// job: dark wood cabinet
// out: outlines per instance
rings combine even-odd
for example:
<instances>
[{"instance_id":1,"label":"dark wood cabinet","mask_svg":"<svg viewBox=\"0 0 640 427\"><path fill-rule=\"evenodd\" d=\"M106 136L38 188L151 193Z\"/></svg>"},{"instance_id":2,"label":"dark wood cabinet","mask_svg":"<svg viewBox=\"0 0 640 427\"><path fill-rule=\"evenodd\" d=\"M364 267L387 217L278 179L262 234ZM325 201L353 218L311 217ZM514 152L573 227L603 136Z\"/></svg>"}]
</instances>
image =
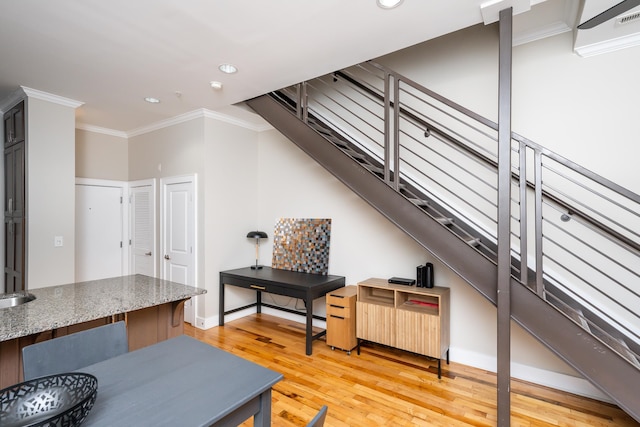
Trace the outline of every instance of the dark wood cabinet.
<instances>
[{"instance_id":1,"label":"dark wood cabinet","mask_svg":"<svg viewBox=\"0 0 640 427\"><path fill-rule=\"evenodd\" d=\"M26 132L25 131L25 105L24 101L22 101L5 113L3 118L4 122L4 139L5 147L23 142L25 141Z\"/></svg>"},{"instance_id":2,"label":"dark wood cabinet","mask_svg":"<svg viewBox=\"0 0 640 427\"><path fill-rule=\"evenodd\" d=\"M3 118L4 124L5 145L4 156L4 181L5 185L4 212L5 260L4 264L5 280L5 292L15 292L25 290L25 235L26 199L25 183L26 167L26 150L24 101L22 101L6 113Z\"/></svg>"}]
</instances>

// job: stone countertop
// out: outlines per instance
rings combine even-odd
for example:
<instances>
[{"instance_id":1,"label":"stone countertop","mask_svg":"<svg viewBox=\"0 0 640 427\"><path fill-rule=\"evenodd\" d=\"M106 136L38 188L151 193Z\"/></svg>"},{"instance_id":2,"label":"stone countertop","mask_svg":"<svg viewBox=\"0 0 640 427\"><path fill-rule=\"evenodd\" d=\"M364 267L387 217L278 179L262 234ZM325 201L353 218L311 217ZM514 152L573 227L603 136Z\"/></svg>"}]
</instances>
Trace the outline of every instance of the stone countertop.
<instances>
[{"instance_id":1,"label":"stone countertop","mask_svg":"<svg viewBox=\"0 0 640 427\"><path fill-rule=\"evenodd\" d=\"M36 296L36 300L14 307L0 309L0 342L84 322L176 301L184 300L194 296L204 294L206 290L142 275L130 275L111 278L30 290L28 292Z\"/></svg>"}]
</instances>

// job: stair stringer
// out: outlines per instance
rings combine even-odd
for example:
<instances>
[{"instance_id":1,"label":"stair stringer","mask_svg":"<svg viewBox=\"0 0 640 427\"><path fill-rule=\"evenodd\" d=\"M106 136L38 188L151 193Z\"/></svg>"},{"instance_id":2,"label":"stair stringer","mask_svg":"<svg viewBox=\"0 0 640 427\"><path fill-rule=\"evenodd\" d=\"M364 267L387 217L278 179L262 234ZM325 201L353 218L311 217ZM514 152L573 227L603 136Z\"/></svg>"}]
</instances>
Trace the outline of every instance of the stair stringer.
<instances>
[{"instance_id":1,"label":"stair stringer","mask_svg":"<svg viewBox=\"0 0 640 427\"><path fill-rule=\"evenodd\" d=\"M468 283L495 306L497 293L497 265L492 261L458 238L444 226L331 143L268 95L264 95L245 102L284 135L375 209ZM631 416L640 422L640 402L637 398L637 385L640 381L640 371L625 359L517 281L512 278L511 299L511 318L594 385L610 397Z\"/></svg>"},{"instance_id":2,"label":"stair stringer","mask_svg":"<svg viewBox=\"0 0 640 427\"><path fill-rule=\"evenodd\" d=\"M385 183L359 163L355 161L337 147L330 143L319 134L270 97L266 95L245 102L290 140L384 216L474 287L479 292L495 304L497 281L495 263L481 255L467 243L457 238L443 225Z\"/></svg>"}]
</instances>

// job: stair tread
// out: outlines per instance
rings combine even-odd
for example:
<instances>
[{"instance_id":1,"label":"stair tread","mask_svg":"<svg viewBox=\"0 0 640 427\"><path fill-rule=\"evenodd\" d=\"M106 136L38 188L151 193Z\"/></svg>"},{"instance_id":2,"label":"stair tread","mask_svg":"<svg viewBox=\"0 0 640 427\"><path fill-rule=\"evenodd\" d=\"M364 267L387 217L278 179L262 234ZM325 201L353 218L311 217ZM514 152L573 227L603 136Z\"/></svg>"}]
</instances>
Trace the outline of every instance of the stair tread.
<instances>
[{"instance_id":1,"label":"stair tread","mask_svg":"<svg viewBox=\"0 0 640 427\"><path fill-rule=\"evenodd\" d=\"M594 329L594 335L596 336L618 353L633 364L640 367L640 362L636 354L630 350L627 344L623 339L614 337Z\"/></svg>"},{"instance_id":2,"label":"stair tread","mask_svg":"<svg viewBox=\"0 0 640 427\"><path fill-rule=\"evenodd\" d=\"M480 239L472 236L466 236L465 238L464 236L464 241L468 244L472 246L476 247L480 245Z\"/></svg>"},{"instance_id":3,"label":"stair tread","mask_svg":"<svg viewBox=\"0 0 640 427\"><path fill-rule=\"evenodd\" d=\"M348 143L339 138L336 137L332 135L330 135L329 134L328 139L336 145L342 148L349 148L349 147Z\"/></svg>"},{"instance_id":4,"label":"stair tread","mask_svg":"<svg viewBox=\"0 0 640 427\"><path fill-rule=\"evenodd\" d=\"M326 128L312 121L309 121L308 123L311 127L317 131L326 135L332 135L332 132Z\"/></svg>"},{"instance_id":5,"label":"stair tread","mask_svg":"<svg viewBox=\"0 0 640 427\"><path fill-rule=\"evenodd\" d=\"M415 205L421 207L425 206L429 206L430 202L427 200L416 198L410 198L409 200Z\"/></svg>"},{"instance_id":6,"label":"stair tread","mask_svg":"<svg viewBox=\"0 0 640 427\"><path fill-rule=\"evenodd\" d=\"M384 170L382 168L372 165L368 163L364 163L363 166L372 172L382 174L384 173Z\"/></svg>"},{"instance_id":7,"label":"stair tread","mask_svg":"<svg viewBox=\"0 0 640 427\"><path fill-rule=\"evenodd\" d=\"M441 224L446 226L449 225L453 224L454 220L453 218L447 217L441 217L435 219Z\"/></svg>"}]
</instances>

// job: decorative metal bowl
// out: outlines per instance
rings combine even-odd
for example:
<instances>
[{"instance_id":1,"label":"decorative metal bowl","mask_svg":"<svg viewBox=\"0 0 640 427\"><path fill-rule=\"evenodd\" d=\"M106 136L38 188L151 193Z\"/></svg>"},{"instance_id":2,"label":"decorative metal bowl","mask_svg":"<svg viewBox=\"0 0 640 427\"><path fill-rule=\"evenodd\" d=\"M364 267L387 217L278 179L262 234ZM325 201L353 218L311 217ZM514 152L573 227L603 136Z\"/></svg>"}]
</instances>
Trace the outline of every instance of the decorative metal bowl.
<instances>
[{"instance_id":1,"label":"decorative metal bowl","mask_svg":"<svg viewBox=\"0 0 640 427\"><path fill-rule=\"evenodd\" d=\"M84 373L65 373L38 378L8 387L0 391L0 426L6 427L21 426L78 426L83 422L95 401L97 393L97 377Z\"/></svg>"}]
</instances>

